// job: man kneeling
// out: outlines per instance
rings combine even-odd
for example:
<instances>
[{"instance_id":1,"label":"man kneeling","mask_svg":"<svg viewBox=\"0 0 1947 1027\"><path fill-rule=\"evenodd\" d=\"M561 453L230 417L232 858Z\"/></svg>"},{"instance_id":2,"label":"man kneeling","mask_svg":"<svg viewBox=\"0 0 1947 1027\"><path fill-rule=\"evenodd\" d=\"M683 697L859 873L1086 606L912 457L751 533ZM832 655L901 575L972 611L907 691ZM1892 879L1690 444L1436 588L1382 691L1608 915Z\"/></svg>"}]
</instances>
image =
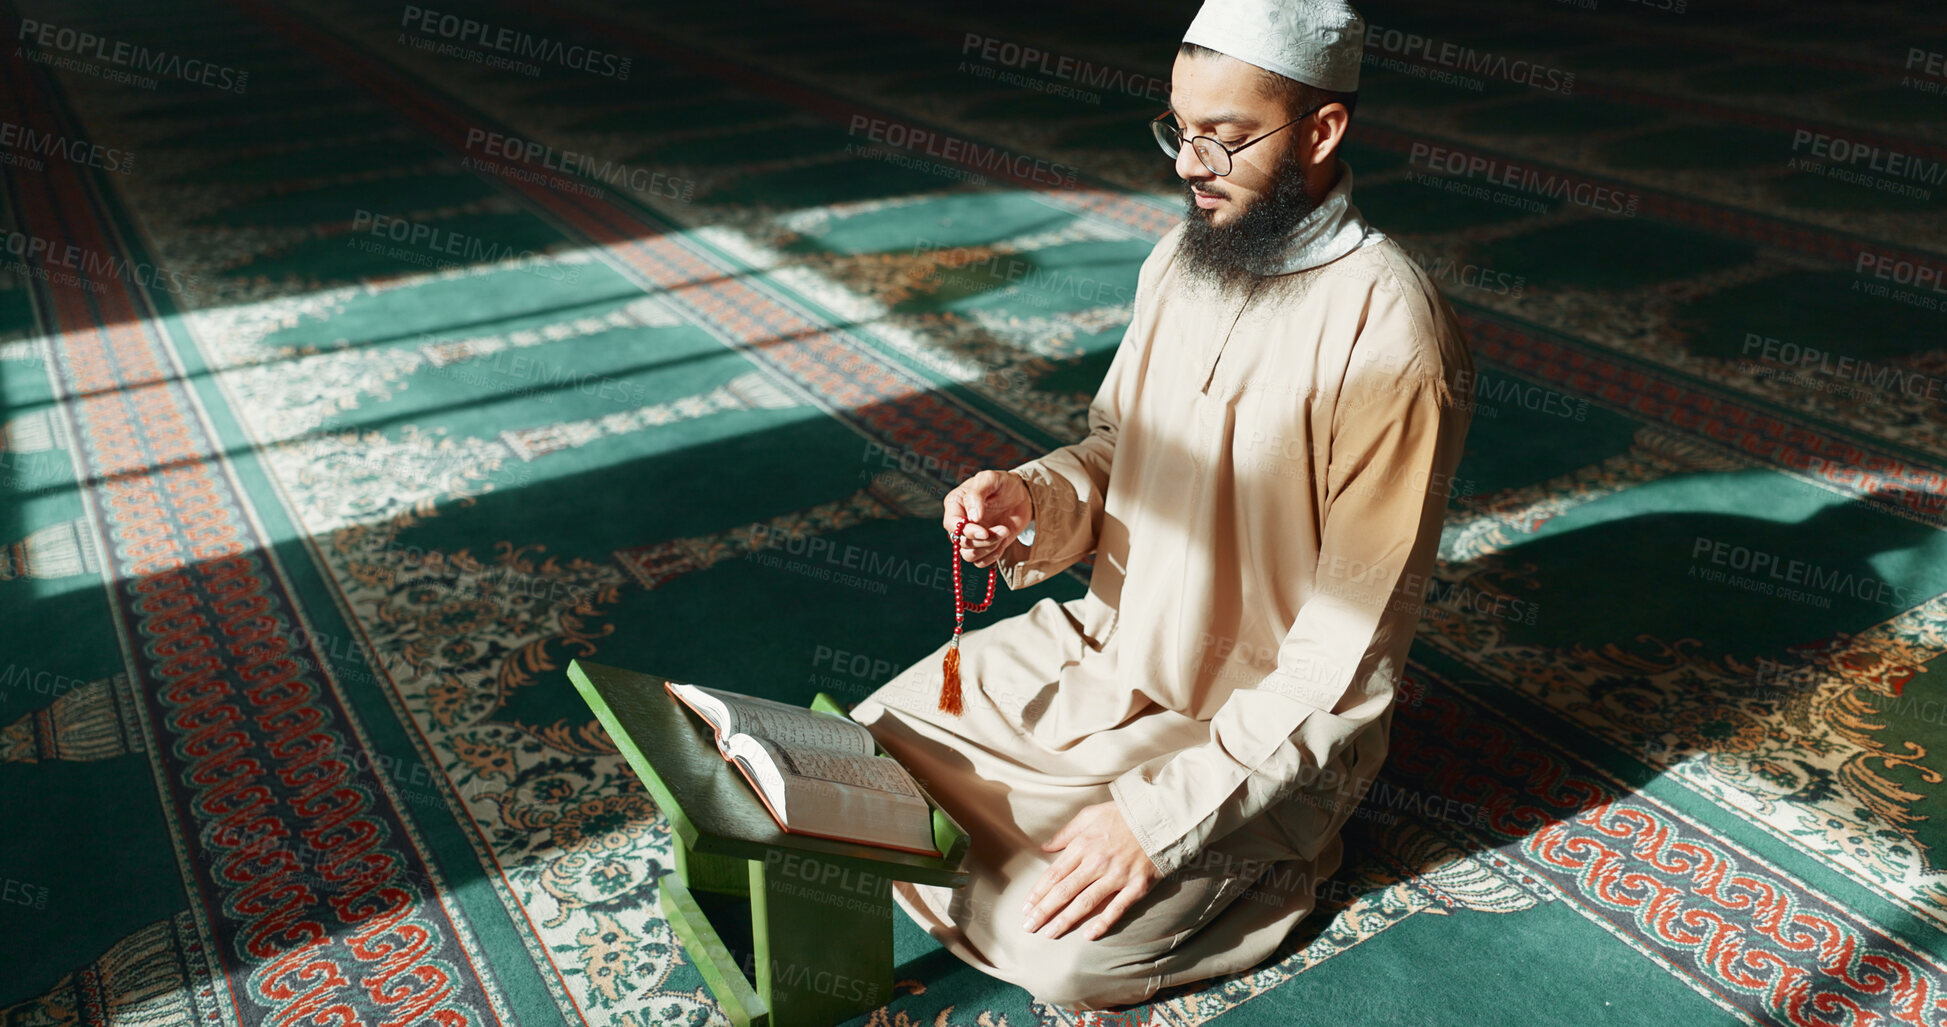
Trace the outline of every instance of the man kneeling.
<instances>
[{"instance_id":1,"label":"man kneeling","mask_svg":"<svg viewBox=\"0 0 1947 1027\"><path fill-rule=\"evenodd\" d=\"M1386 757L1394 692L1413 635L1470 414L1460 394L1473 372L1457 320L1426 275L1350 203L1352 173L1337 156L1354 107L1365 23L1343 2L1208 0L1193 20L1172 70L1171 109L1150 126L1186 186L1187 214L1143 261L1131 324L1090 407L1088 437L1010 470L981 470L946 496L944 527L968 520L960 557L1000 569L1010 589L1029 587L1094 554L1087 595L1064 603L1046 597L1022 614L963 635L964 713L938 711L943 651L919 661L852 711L973 835L965 888L897 885L897 903L959 958L1056 1006L1100 1008L1145 1001L1162 988L1244 970L1263 960L1316 905L1319 888L1341 863L1340 830Z\"/></svg>"}]
</instances>

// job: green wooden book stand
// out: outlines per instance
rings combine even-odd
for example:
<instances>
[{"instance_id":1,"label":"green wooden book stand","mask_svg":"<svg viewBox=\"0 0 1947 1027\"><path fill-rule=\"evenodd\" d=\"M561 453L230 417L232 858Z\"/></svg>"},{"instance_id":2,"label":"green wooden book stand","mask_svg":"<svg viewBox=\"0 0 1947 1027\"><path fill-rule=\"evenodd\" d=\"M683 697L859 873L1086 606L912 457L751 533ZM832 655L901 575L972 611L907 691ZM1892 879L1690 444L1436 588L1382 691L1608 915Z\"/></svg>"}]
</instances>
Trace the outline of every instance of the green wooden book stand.
<instances>
[{"instance_id":1,"label":"green wooden book stand","mask_svg":"<svg viewBox=\"0 0 1947 1027\"><path fill-rule=\"evenodd\" d=\"M884 1005L892 998L892 880L958 887L968 880L960 866L970 840L964 830L934 802L934 842L942 855L930 856L782 831L739 772L720 755L710 728L667 693L662 677L573 660L567 674L672 824L675 871L659 880L659 907L726 1014L737 1027L827 1027ZM724 940L725 917L742 914L742 902L714 899L718 921L705 914L703 900L715 895L747 900L755 980L750 980ZM831 695L820 692L810 707L846 715Z\"/></svg>"}]
</instances>

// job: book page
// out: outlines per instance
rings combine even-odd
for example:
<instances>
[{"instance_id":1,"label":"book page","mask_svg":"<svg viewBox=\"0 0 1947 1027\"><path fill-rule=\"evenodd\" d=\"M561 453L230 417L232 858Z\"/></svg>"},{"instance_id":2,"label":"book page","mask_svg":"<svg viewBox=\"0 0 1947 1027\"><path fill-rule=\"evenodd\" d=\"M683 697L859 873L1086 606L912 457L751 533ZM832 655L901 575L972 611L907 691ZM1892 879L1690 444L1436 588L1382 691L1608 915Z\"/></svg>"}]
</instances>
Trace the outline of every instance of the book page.
<instances>
[{"instance_id":1,"label":"book page","mask_svg":"<svg viewBox=\"0 0 1947 1027\"><path fill-rule=\"evenodd\" d=\"M932 835L931 806L922 798L847 786L813 777L791 778L787 786L794 795L789 829L872 844L901 847L929 854L939 854Z\"/></svg>"},{"instance_id":2,"label":"book page","mask_svg":"<svg viewBox=\"0 0 1947 1027\"><path fill-rule=\"evenodd\" d=\"M721 735L735 732L734 718L723 702L708 690L694 685L671 682L669 687L674 692Z\"/></svg>"},{"instance_id":3,"label":"book page","mask_svg":"<svg viewBox=\"0 0 1947 1027\"><path fill-rule=\"evenodd\" d=\"M782 772L773 753L753 737L740 734L729 739L724 747L726 758L739 761L750 771L754 786L758 788L779 817L788 820L788 794L782 778Z\"/></svg>"},{"instance_id":4,"label":"book page","mask_svg":"<svg viewBox=\"0 0 1947 1027\"><path fill-rule=\"evenodd\" d=\"M768 753L782 777L782 787L790 797L788 814L783 814L788 829L933 853L931 806L908 772L894 760L879 757L838 754L827 750L786 750L745 735L739 735L738 742L752 742Z\"/></svg>"},{"instance_id":5,"label":"book page","mask_svg":"<svg viewBox=\"0 0 1947 1027\"><path fill-rule=\"evenodd\" d=\"M759 697L745 696L699 687L697 691L721 703L728 711L731 721L725 733L745 733L796 749L822 749L870 757L876 752L876 741L864 727L848 719Z\"/></svg>"},{"instance_id":6,"label":"book page","mask_svg":"<svg viewBox=\"0 0 1947 1027\"><path fill-rule=\"evenodd\" d=\"M776 745L767 745L783 774L832 782L844 785L891 793L923 800L923 796L909 772L895 761L882 757L834 753L827 750L790 748Z\"/></svg>"}]
</instances>

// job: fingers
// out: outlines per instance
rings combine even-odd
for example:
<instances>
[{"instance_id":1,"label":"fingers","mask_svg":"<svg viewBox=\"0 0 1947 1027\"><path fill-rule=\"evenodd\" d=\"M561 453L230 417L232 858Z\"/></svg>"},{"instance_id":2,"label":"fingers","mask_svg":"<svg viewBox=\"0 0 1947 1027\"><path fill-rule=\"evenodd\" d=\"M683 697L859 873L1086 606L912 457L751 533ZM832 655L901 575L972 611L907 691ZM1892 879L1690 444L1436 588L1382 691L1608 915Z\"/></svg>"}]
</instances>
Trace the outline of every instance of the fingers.
<instances>
[{"instance_id":1,"label":"fingers","mask_svg":"<svg viewBox=\"0 0 1947 1027\"><path fill-rule=\"evenodd\" d=\"M997 554L999 547L989 542L970 542L963 540L959 551L961 558L984 566L983 561Z\"/></svg>"},{"instance_id":2,"label":"fingers","mask_svg":"<svg viewBox=\"0 0 1947 1027\"><path fill-rule=\"evenodd\" d=\"M998 471L984 470L977 473L967 482L965 487L969 487L969 495L965 502L966 515L970 521L969 531L985 519L986 501L993 492L997 483Z\"/></svg>"},{"instance_id":3,"label":"fingers","mask_svg":"<svg viewBox=\"0 0 1947 1027\"><path fill-rule=\"evenodd\" d=\"M1023 513L1017 501L1003 508L993 507L1010 477L1009 472L990 469L980 471L948 493L943 503L943 528L951 534L960 529L959 558L984 569L996 563L1013 540L1018 531L1008 523L1010 519L1024 523L1029 515ZM999 523L985 523L990 517ZM964 529L959 528L963 519L965 523Z\"/></svg>"},{"instance_id":4,"label":"fingers","mask_svg":"<svg viewBox=\"0 0 1947 1027\"><path fill-rule=\"evenodd\" d=\"M1100 938L1118 922L1130 907L1147 891L1138 885L1133 884L1123 888L1086 927L1084 937L1092 941Z\"/></svg>"},{"instance_id":5,"label":"fingers","mask_svg":"<svg viewBox=\"0 0 1947 1027\"><path fill-rule=\"evenodd\" d=\"M1046 891L1037 899L1032 899L1024 911L1024 929L1031 933L1036 933L1049 922L1051 917L1064 911L1075 897L1099 879L1099 872L1075 869L1079 861L1065 857L1045 873ZM1070 869L1056 872L1065 862Z\"/></svg>"},{"instance_id":6,"label":"fingers","mask_svg":"<svg viewBox=\"0 0 1947 1027\"><path fill-rule=\"evenodd\" d=\"M1060 938L1078 924L1089 918L1105 903L1117 895L1120 889L1106 878L1098 878L1084 889L1080 890L1037 934L1053 939Z\"/></svg>"},{"instance_id":7,"label":"fingers","mask_svg":"<svg viewBox=\"0 0 1947 1027\"><path fill-rule=\"evenodd\" d=\"M1080 860L1079 854L1075 852L1068 852L1056 858L1044 872L1028 895L1023 914L1032 920L1036 909L1044 895L1064 879Z\"/></svg>"},{"instance_id":8,"label":"fingers","mask_svg":"<svg viewBox=\"0 0 1947 1027\"><path fill-rule=\"evenodd\" d=\"M947 531L952 532L963 517L968 521L966 537L986 539L988 530L984 525L990 515L989 505L1005 482L1006 472L989 469L980 471L949 492L943 503L943 525Z\"/></svg>"},{"instance_id":9,"label":"fingers","mask_svg":"<svg viewBox=\"0 0 1947 1027\"><path fill-rule=\"evenodd\" d=\"M968 520L968 535L977 527L985 512L985 501L992 488L992 481L985 476L990 473L982 470L949 492L943 502L943 527L949 532L953 531L962 519Z\"/></svg>"},{"instance_id":10,"label":"fingers","mask_svg":"<svg viewBox=\"0 0 1947 1027\"><path fill-rule=\"evenodd\" d=\"M963 535L959 553L962 559L970 561L983 568L997 561L1001 555L1012 541L1011 534L1003 525L991 529L981 528L970 524ZM980 531L984 538L975 538L976 530Z\"/></svg>"},{"instance_id":11,"label":"fingers","mask_svg":"<svg viewBox=\"0 0 1947 1027\"><path fill-rule=\"evenodd\" d=\"M1118 842L1114 836L1127 831L1099 830L1106 817L1120 824L1122 817L1112 802L1083 808L1041 846L1042 850L1059 852L1029 892L1024 904L1024 930L1055 939L1084 924L1084 939L1093 941L1105 935L1154 884L1154 864L1131 838Z\"/></svg>"}]
</instances>

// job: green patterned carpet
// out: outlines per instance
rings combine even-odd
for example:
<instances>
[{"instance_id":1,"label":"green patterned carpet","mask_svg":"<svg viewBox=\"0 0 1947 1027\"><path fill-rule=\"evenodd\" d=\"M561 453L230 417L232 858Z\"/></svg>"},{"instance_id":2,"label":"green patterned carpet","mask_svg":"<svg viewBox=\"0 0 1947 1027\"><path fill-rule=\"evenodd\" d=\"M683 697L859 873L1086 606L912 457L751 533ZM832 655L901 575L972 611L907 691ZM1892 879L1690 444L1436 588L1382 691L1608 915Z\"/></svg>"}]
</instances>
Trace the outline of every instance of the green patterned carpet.
<instances>
[{"instance_id":1,"label":"green patterned carpet","mask_svg":"<svg viewBox=\"0 0 1947 1027\"><path fill-rule=\"evenodd\" d=\"M574 657L806 703L819 690L852 704L947 638L953 609L937 497L978 467L1007 467L1073 440L1127 320L1138 264L1182 209L1146 128L1193 4L558 4L468 7L483 36L398 4L11 0L0 162L0 824L0 1024L726 1024L656 907L653 882L671 869L670 827L565 679ZM1505 4L1361 4L1375 30L1348 159L1364 213L1430 269L1462 316L1483 374L1384 782L1353 822L1340 886L1272 959L1247 973L1161 994L1137 1014L1152 1024L1947 1024L1946 808L1947 477L1947 14L1936 5L1591 0ZM894 1001L855 1022L902 1027L1076 1022L961 964L900 916ZM1084 566L970 623L1084 592ZM503 27L536 44L517 52L482 43Z\"/></svg>"}]
</instances>

